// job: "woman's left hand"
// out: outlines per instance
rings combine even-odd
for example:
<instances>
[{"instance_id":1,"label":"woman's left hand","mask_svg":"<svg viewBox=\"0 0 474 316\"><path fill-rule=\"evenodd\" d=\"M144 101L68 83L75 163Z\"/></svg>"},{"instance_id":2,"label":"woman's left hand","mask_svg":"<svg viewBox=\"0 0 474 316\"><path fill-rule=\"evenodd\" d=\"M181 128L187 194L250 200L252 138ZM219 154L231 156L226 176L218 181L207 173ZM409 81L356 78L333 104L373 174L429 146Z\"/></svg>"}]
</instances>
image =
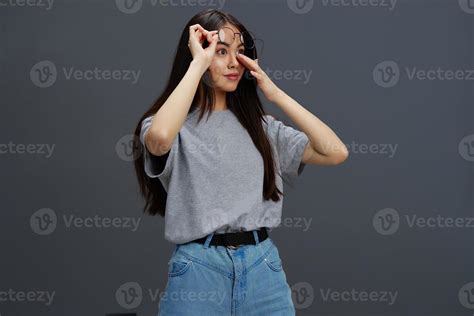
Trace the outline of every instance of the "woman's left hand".
<instances>
[{"instance_id":1,"label":"woman's left hand","mask_svg":"<svg viewBox=\"0 0 474 316\"><path fill-rule=\"evenodd\" d=\"M258 85L266 97L270 102L274 102L274 99L277 95L279 89L272 81L268 76L260 67L258 64L258 59L253 60L247 56L243 54L238 54L238 60L250 71L251 75L255 77Z\"/></svg>"}]
</instances>

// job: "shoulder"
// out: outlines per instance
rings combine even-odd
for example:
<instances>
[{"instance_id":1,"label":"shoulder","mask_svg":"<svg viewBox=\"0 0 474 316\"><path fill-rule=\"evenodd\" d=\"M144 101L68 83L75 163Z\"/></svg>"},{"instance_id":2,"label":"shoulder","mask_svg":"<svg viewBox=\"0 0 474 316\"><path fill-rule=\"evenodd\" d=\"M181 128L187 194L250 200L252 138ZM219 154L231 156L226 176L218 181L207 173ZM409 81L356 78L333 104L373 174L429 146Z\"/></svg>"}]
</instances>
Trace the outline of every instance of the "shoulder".
<instances>
[{"instance_id":1,"label":"shoulder","mask_svg":"<svg viewBox=\"0 0 474 316\"><path fill-rule=\"evenodd\" d=\"M263 117L262 123L264 127L264 128L267 132L272 130L275 128L279 121L274 116L269 114L264 114Z\"/></svg>"},{"instance_id":2,"label":"shoulder","mask_svg":"<svg viewBox=\"0 0 474 316\"><path fill-rule=\"evenodd\" d=\"M264 116L263 114L264 122L267 123L268 123L277 119L272 115L270 114L265 114Z\"/></svg>"},{"instance_id":3,"label":"shoulder","mask_svg":"<svg viewBox=\"0 0 474 316\"><path fill-rule=\"evenodd\" d=\"M143 144L145 143L145 134L149 128L152 122L153 116L154 115L151 115L142 120L141 124L140 135L140 139Z\"/></svg>"},{"instance_id":4,"label":"shoulder","mask_svg":"<svg viewBox=\"0 0 474 316\"><path fill-rule=\"evenodd\" d=\"M143 119L141 124L143 128L146 125L151 124L151 123L153 119L153 115L150 115Z\"/></svg>"},{"instance_id":5,"label":"shoulder","mask_svg":"<svg viewBox=\"0 0 474 316\"><path fill-rule=\"evenodd\" d=\"M270 114L267 114L263 116L263 122L262 122L265 132L272 138L274 138L278 136L281 132L285 132L290 127L284 124L281 120Z\"/></svg>"}]
</instances>

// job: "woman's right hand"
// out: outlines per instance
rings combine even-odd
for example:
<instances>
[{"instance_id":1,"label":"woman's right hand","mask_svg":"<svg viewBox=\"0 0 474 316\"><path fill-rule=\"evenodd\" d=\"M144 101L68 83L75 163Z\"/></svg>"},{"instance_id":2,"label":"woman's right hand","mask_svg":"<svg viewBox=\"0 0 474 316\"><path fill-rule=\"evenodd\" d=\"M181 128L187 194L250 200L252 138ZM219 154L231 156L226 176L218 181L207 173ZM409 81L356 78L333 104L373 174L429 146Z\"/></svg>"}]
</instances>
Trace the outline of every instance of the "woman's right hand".
<instances>
[{"instance_id":1,"label":"woman's right hand","mask_svg":"<svg viewBox=\"0 0 474 316\"><path fill-rule=\"evenodd\" d=\"M196 24L189 27L189 42L188 46L191 52L194 61L199 63L206 69L209 67L215 54L215 50L218 40L217 31L208 31L203 28L200 24ZM205 50L202 46L206 38L209 45Z\"/></svg>"}]
</instances>

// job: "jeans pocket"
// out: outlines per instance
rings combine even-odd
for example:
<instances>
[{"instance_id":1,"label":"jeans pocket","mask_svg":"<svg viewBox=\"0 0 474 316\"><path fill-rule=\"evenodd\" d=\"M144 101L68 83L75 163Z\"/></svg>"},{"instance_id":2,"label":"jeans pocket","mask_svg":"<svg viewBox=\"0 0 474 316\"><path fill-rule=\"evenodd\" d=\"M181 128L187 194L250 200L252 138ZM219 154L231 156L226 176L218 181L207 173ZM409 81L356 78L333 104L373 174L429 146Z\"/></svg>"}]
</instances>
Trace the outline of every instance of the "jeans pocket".
<instances>
[{"instance_id":1,"label":"jeans pocket","mask_svg":"<svg viewBox=\"0 0 474 316\"><path fill-rule=\"evenodd\" d=\"M188 258L178 251L174 253L174 254L168 263L168 276L171 277L181 276L185 274L189 269L192 263L192 261Z\"/></svg>"},{"instance_id":2,"label":"jeans pocket","mask_svg":"<svg viewBox=\"0 0 474 316\"><path fill-rule=\"evenodd\" d=\"M276 246L272 241L270 249L264 259L265 262L268 267L272 270L276 272L280 272L283 268L282 263L278 250Z\"/></svg>"}]
</instances>

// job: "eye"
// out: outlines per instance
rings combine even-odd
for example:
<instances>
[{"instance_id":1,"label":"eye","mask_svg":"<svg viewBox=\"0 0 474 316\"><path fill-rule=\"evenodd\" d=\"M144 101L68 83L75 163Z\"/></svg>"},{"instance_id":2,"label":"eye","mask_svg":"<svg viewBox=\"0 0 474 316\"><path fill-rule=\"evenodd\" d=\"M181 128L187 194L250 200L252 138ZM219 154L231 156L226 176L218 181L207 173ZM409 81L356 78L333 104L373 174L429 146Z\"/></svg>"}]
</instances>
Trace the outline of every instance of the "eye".
<instances>
[{"instance_id":1,"label":"eye","mask_svg":"<svg viewBox=\"0 0 474 316\"><path fill-rule=\"evenodd\" d=\"M244 49L240 49L239 52L240 54L244 54L245 52L245 50Z\"/></svg>"},{"instance_id":2,"label":"eye","mask_svg":"<svg viewBox=\"0 0 474 316\"><path fill-rule=\"evenodd\" d=\"M226 52L226 49L224 48L220 48L222 49L218 49L217 53L218 51L218 53L222 51Z\"/></svg>"}]
</instances>

